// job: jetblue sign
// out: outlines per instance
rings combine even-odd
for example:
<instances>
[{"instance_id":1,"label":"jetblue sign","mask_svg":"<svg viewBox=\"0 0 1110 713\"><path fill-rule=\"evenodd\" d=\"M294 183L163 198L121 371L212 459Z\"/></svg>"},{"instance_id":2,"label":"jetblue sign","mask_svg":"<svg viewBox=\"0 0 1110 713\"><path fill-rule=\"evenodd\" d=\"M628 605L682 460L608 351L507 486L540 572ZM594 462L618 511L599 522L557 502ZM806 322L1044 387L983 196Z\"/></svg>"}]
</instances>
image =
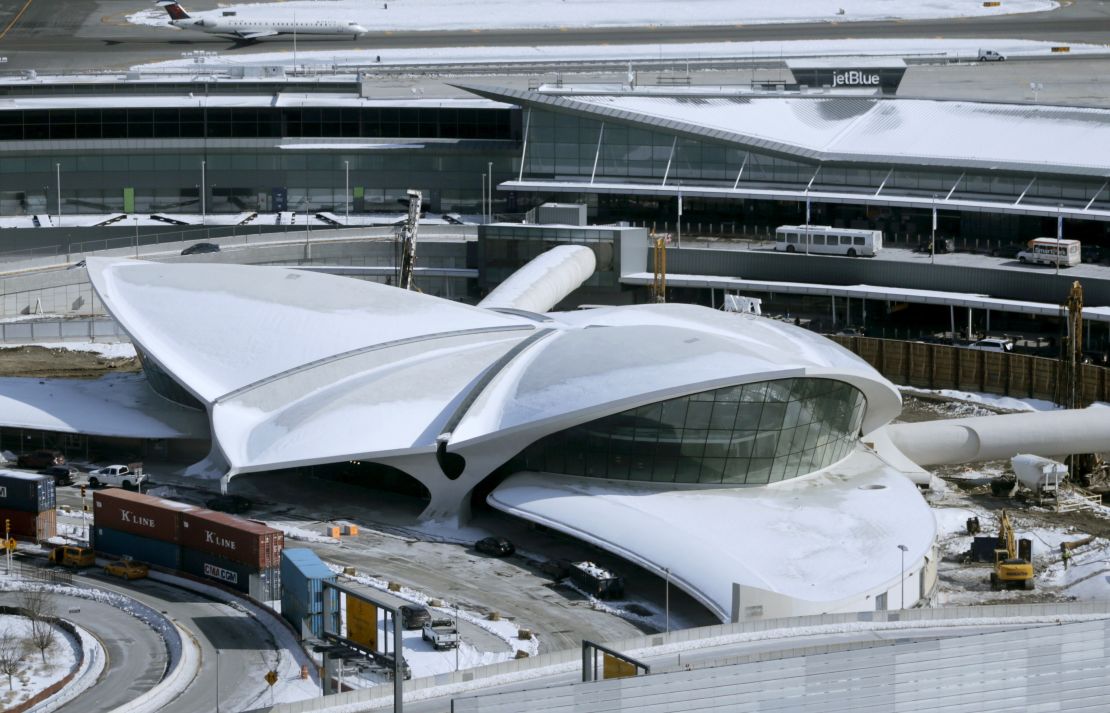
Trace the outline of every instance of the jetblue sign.
<instances>
[{"instance_id":1,"label":"jetblue sign","mask_svg":"<svg viewBox=\"0 0 1110 713\"><path fill-rule=\"evenodd\" d=\"M857 70L850 70L848 71L834 73L833 78L833 87L877 87L880 83L880 76L876 73Z\"/></svg>"}]
</instances>

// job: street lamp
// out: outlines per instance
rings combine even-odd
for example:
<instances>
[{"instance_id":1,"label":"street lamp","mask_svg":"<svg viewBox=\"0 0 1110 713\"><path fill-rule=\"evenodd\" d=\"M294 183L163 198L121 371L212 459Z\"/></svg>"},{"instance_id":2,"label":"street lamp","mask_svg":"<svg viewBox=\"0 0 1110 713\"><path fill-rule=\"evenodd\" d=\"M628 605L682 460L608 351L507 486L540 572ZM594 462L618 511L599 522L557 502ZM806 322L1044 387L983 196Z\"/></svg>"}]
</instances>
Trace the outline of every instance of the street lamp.
<instances>
[{"instance_id":1,"label":"street lamp","mask_svg":"<svg viewBox=\"0 0 1110 713\"><path fill-rule=\"evenodd\" d=\"M60 178L60 161L56 165L56 194L57 218L58 226L61 227L62 223Z\"/></svg>"},{"instance_id":2,"label":"street lamp","mask_svg":"<svg viewBox=\"0 0 1110 713\"><path fill-rule=\"evenodd\" d=\"M482 222L486 223L487 221L486 187L487 182L485 173L482 173L481 182L481 200Z\"/></svg>"},{"instance_id":3,"label":"street lamp","mask_svg":"<svg viewBox=\"0 0 1110 713\"><path fill-rule=\"evenodd\" d=\"M903 560L908 549L905 545L899 544L898 548L901 554L900 582L901 588L901 609L904 609L905 600L904 595L905 569Z\"/></svg>"},{"instance_id":4,"label":"street lamp","mask_svg":"<svg viewBox=\"0 0 1110 713\"><path fill-rule=\"evenodd\" d=\"M201 160L201 174L200 197L202 213L202 225L206 225L206 160Z\"/></svg>"},{"instance_id":5,"label":"street lamp","mask_svg":"<svg viewBox=\"0 0 1110 713\"><path fill-rule=\"evenodd\" d=\"M487 173L488 187L487 194L489 222L493 223L492 218L493 200L492 196L493 184L492 161L486 163L488 169Z\"/></svg>"},{"instance_id":6,"label":"street lamp","mask_svg":"<svg viewBox=\"0 0 1110 713\"><path fill-rule=\"evenodd\" d=\"M349 227L349 213L350 203L349 180L349 161L344 159L345 171L345 225Z\"/></svg>"},{"instance_id":7,"label":"street lamp","mask_svg":"<svg viewBox=\"0 0 1110 713\"><path fill-rule=\"evenodd\" d=\"M669 601L670 579L670 572L669 568L665 568L666 583L665 592L665 609L666 633L669 633L670 628L669 617Z\"/></svg>"}]
</instances>

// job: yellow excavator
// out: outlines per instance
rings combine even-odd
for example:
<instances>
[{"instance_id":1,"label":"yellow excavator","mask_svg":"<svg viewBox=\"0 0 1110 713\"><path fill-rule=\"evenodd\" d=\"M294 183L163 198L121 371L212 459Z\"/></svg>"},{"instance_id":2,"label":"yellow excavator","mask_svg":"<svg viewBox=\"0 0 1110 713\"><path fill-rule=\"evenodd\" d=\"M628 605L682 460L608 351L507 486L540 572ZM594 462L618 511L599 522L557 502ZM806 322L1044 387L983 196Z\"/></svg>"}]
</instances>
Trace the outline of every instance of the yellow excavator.
<instances>
[{"instance_id":1,"label":"yellow excavator","mask_svg":"<svg viewBox=\"0 0 1110 713\"><path fill-rule=\"evenodd\" d=\"M1007 512L1003 510L1001 514L998 541L998 547L994 550L995 558L994 570L990 576L991 589L996 591L1006 588L1034 589L1034 572L1031 560L1031 552L1027 555L1029 559L1024 558L1019 555L1014 532Z\"/></svg>"}]
</instances>

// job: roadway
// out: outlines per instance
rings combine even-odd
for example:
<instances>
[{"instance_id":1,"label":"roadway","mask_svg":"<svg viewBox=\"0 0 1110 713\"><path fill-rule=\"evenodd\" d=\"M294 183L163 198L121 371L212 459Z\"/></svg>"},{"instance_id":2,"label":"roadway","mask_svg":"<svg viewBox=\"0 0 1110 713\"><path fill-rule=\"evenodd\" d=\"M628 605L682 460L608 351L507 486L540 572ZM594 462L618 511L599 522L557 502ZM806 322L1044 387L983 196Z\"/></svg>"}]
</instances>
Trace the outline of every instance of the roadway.
<instances>
[{"instance_id":1,"label":"roadway","mask_svg":"<svg viewBox=\"0 0 1110 713\"><path fill-rule=\"evenodd\" d=\"M163 713L207 713L216 709L217 695L220 699L219 710L229 713L256 708L269 702L269 688L262 677L265 670L275 667L278 654L268 629L240 608L210 599L202 595L149 579L124 582L104 575L98 567L73 576L74 587L100 589L126 595L164 614L193 634L200 648L200 670L185 690L171 702L160 709ZM59 709L59 713L93 713L110 710L136 698L154 687L164 676L168 659L166 647L159 634L128 614L110 605L90 600L59 595L59 613L84 627L100 640L107 654L106 670L100 681L80 696ZM17 598L19 594L6 594L8 598Z\"/></svg>"},{"instance_id":2,"label":"roadway","mask_svg":"<svg viewBox=\"0 0 1110 713\"><path fill-rule=\"evenodd\" d=\"M300 39L304 50L330 50L497 46L636 44L802 40L930 38L1034 39L1065 43L1089 42L1103 44L1110 33L1110 4L1100 0L1078 0L1051 12L937 20L758 25L617 27L516 29L370 33L355 41L331 39ZM71 70L108 67L119 68L146 62L179 58L182 52L197 50L219 51L225 54L240 54L291 46L291 39L279 38L251 44L169 28L129 25L124 16L144 8L140 3L117 0L0 0L0 53L8 58L6 69ZM212 0L190 3L190 9L203 10L216 6Z\"/></svg>"}]
</instances>

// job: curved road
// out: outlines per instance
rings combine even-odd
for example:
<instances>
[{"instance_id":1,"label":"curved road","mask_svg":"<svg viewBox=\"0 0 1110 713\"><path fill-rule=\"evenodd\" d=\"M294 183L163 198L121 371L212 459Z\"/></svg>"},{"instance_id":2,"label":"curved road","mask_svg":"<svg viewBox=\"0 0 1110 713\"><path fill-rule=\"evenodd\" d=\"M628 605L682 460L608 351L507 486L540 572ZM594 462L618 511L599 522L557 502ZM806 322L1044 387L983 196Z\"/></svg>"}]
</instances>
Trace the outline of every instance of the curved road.
<instances>
[{"instance_id":1,"label":"curved road","mask_svg":"<svg viewBox=\"0 0 1110 713\"><path fill-rule=\"evenodd\" d=\"M936 37L947 38L1022 39L1105 43L1110 31L1110 6L1099 0L1079 0L1052 12L938 20L671 27L625 27L517 29L472 31L383 32L367 34L356 41L302 38L300 45L307 50L387 49L421 47L594 44L669 43ZM127 66L144 62L180 58L182 51L209 50L230 54L254 52L292 44L286 37L247 45L222 38L164 28L128 25L123 17L139 7L135 2L111 1L93 3L86 0L0 0L0 52L8 58L5 69L53 70ZM196 10L209 9L216 4L210 0L195 2Z\"/></svg>"}]
</instances>

